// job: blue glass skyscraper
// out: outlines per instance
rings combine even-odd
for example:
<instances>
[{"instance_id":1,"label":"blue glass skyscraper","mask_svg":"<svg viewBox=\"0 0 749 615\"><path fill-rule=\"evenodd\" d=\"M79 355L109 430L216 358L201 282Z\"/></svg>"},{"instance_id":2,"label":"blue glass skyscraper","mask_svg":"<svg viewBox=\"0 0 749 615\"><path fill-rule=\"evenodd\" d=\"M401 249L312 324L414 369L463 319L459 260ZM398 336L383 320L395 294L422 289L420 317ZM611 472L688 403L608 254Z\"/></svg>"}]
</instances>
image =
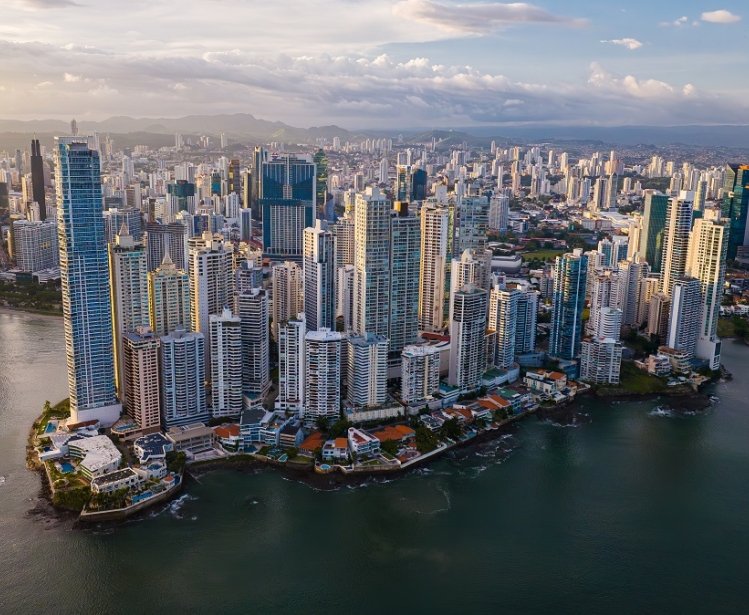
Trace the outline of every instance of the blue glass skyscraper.
<instances>
[{"instance_id":1,"label":"blue glass skyscraper","mask_svg":"<svg viewBox=\"0 0 749 615\"><path fill-rule=\"evenodd\" d=\"M305 228L313 226L315 215L316 181L316 166L310 157L286 155L262 163L262 176L260 202L263 224L263 254L274 260L292 260L301 262L303 253L303 234Z\"/></svg>"},{"instance_id":2,"label":"blue glass skyscraper","mask_svg":"<svg viewBox=\"0 0 749 615\"><path fill-rule=\"evenodd\" d=\"M582 253L582 249L576 249L572 252L556 258L554 280L551 332L549 347L549 354L554 357L567 360L575 359L580 353L582 334L583 311L585 303L588 257Z\"/></svg>"},{"instance_id":3,"label":"blue glass skyscraper","mask_svg":"<svg viewBox=\"0 0 749 615\"><path fill-rule=\"evenodd\" d=\"M110 302L108 260L103 217L99 156L97 151L90 149L85 139L74 137L56 137L55 142L56 167L55 174L63 309L71 416L73 423L97 419L104 425L111 425L120 417L121 409L115 391L112 320Z\"/></svg>"}]
</instances>

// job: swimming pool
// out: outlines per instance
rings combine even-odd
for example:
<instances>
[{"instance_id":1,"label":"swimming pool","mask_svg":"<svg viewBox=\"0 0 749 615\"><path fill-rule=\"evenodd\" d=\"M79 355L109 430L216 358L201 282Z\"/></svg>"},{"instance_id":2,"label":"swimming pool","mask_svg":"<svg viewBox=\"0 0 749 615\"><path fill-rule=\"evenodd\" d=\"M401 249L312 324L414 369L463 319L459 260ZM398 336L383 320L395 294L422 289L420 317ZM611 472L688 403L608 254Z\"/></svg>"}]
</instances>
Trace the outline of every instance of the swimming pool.
<instances>
[{"instance_id":1,"label":"swimming pool","mask_svg":"<svg viewBox=\"0 0 749 615\"><path fill-rule=\"evenodd\" d=\"M44 433L50 433L56 431L57 426L51 422L48 422L45 428Z\"/></svg>"},{"instance_id":2,"label":"swimming pool","mask_svg":"<svg viewBox=\"0 0 749 615\"><path fill-rule=\"evenodd\" d=\"M71 473L75 471L75 468L70 463L66 462L62 462L60 463L61 471L64 473Z\"/></svg>"}]
</instances>

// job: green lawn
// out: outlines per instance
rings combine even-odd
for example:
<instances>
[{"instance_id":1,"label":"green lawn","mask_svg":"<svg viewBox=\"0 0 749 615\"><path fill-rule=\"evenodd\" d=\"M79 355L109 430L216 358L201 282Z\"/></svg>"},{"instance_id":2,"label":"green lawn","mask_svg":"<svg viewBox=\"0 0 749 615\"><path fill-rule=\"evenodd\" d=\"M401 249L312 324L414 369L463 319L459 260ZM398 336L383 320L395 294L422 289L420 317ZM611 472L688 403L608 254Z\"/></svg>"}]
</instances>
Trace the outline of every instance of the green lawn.
<instances>
[{"instance_id":1,"label":"green lawn","mask_svg":"<svg viewBox=\"0 0 749 615\"><path fill-rule=\"evenodd\" d=\"M663 392L667 388L665 382L661 379L637 368L633 363L627 362L623 362L621 366L620 379L620 384L615 386L607 386L598 388L600 393L613 395L642 394L655 394Z\"/></svg>"},{"instance_id":2,"label":"green lawn","mask_svg":"<svg viewBox=\"0 0 749 615\"><path fill-rule=\"evenodd\" d=\"M540 249L532 251L521 253L523 260L526 261L538 260L543 261L553 260L557 256L564 254L565 250L545 249Z\"/></svg>"}]
</instances>

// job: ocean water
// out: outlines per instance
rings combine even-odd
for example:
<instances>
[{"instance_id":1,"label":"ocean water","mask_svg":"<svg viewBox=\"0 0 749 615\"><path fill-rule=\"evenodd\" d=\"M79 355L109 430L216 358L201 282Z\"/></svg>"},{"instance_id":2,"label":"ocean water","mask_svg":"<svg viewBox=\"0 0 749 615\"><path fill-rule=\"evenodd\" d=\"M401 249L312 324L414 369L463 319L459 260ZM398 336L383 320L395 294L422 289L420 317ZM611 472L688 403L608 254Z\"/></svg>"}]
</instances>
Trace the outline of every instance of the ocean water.
<instances>
[{"instance_id":1,"label":"ocean water","mask_svg":"<svg viewBox=\"0 0 749 615\"><path fill-rule=\"evenodd\" d=\"M749 596L749 380L743 376L749 363L749 348L725 343L723 360L737 378L714 388L719 400L705 413L686 415L665 410L663 401L605 403L591 399L580 402L574 424L529 418L500 440L464 450L404 476L325 490L270 470L246 472L216 470L189 481L181 497L124 524L83 529L43 513L39 476L24 469L24 446L28 429L46 398L54 402L66 396L63 333L60 319L0 312L0 477L0 613L27 613L50 609L57 613L335 613L339 612L484 613L490 612L557 613L745 613Z\"/></svg>"}]
</instances>

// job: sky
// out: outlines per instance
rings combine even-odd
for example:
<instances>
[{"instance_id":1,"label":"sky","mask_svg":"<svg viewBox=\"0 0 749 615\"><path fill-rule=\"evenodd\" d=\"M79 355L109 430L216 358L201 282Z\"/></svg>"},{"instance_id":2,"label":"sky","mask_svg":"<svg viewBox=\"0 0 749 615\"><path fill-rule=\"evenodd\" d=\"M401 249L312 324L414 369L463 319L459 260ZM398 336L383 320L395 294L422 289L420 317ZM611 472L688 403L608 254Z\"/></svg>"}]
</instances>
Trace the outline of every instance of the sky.
<instances>
[{"instance_id":1,"label":"sky","mask_svg":"<svg viewBox=\"0 0 749 615\"><path fill-rule=\"evenodd\" d=\"M486 124L613 125L749 124L749 3L745 0L626 0L540 0L536 3L460 0L4 0L0 30L0 119L103 119L113 116L172 117L195 114L245 113L298 126L333 124L348 128L446 128Z\"/></svg>"}]
</instances>

